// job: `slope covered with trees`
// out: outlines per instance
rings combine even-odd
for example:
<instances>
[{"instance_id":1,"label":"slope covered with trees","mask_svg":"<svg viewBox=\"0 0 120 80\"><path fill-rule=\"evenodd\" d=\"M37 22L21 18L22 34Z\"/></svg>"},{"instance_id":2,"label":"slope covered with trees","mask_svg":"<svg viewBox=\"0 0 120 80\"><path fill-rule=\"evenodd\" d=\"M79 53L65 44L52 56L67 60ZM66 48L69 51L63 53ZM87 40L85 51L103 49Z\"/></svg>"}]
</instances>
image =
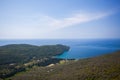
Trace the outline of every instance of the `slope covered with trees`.
<instances>
[{"instance_id":1,"label":"slope covered with trees","mask_svg":"<svg viewBox=\"0 0 120 80\"><path fill-rule=\"evenodd\" d=\"M19 74L10 78L10 79L15 80L120 80L120 51L116 51L118 52L114 52L114 53L101 56L92 58L83 59L76 61L78 60L66 61L64 63L53 65L55 66L47 67L35 67L31 69L31 70L21 74Z\"/></svg>"},{"instance_id":2,"label":"slope covered with trees","mask_svg":"<svg viewBox=\"0 0 120 80\"><path fill-rule=\"evenodd\" d=\"M21 71L25 71L26 69L26 67L32 67L34 65L47 65L54 61L54 62L56 61L57 63L58 59L53 59L52 57L63 53L64 52L69 50L69 47L64 45L56 44L58 45L51 45L39 46L24 44L12 44L10 45L0 46L0 78L5 78L11 76L16 73ZM44 63L45 62L47 63Z\"/></svg>"},{"instance_id":3,"label":"slope covered with trees","mask_svg":"<svg viewBox=\"0 0 120 80\"><path fill-rule=\"evenodd\" d=\"M25 44L13 44L11 45L1 46L0 49L0 65L3 64L14 63L23 62L23 63L30 60L30 59L35 58L39 59L41 58L54 56L62 53L65 51L69 50L69 47L61 45L52 45L40 46L36 46Z\"/></svg>"}]
</instances>

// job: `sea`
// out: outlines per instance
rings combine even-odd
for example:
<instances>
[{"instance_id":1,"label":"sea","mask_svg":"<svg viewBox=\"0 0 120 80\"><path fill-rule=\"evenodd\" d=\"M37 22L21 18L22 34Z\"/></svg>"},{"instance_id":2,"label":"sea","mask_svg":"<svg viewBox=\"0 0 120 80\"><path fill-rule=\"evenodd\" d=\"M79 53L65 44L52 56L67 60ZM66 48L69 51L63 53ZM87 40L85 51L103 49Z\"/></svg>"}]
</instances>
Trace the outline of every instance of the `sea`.
<instances>
[{"instance_id":1,"label":"sea","mask_svg":"<svg viewBox=\"0 0 120 80\"><path fill-rule=\"evenodd\" d=\"M55 56L56 58L69 59L80 59L93 57L98 56L105 54L109 54L116 51L120 50L120 39L29 39L29 40L27 39L25 40L0 40L0 46L11 44L28 44L41 46L42 45L50 45L61 44L66 45L70 47L70 50L61 54L62 55Z\"/></svg>"}]
</instances>

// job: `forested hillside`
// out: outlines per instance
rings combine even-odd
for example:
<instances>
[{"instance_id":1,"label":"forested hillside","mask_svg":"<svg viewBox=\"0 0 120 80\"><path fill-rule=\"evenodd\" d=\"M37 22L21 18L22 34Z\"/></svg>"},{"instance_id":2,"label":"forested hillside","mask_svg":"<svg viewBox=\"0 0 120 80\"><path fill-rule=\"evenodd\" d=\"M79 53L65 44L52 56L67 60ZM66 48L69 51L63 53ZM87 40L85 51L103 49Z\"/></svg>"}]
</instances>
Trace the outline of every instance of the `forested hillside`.
<instances>
[{"instance_id":1,"label":"forested hillside","mask_svg":"<svg viewBox=\"0 0 120 80\"><path fill-rule=\"evenodd\" d=\"M52 62L58 61L58 59L55 59L51 57L64 53L63 52L70 50L69 49L69 47L68 46L60 45L61 44L55 45L51 45L39 46L24 44L12 44L10 45L0 46L0 78L4 78L14 75L16 73L21 71L25 71L26 69L26 67L32 67L33 65L37 65L39 66L44 65L42 66L50 64ZM45 62L47 63L44 63Z\"/></svg>"},{"instance_id":2,"label":"forested hillside","mask_svg":"<svg viewBox=\"0 0 120 80\"><path fill-rule=\"evenodd\" d=\"M53 66L49 67L35 67L31 69L31 70L15 76L10 78L10 79L15 80L120 80L120 51L116 51L118 52L114 52L114 53L101 56L92 58L83 59L76 61L78 60L66 61L63 63L57 64Z\"/></svg>"}]
</instances>

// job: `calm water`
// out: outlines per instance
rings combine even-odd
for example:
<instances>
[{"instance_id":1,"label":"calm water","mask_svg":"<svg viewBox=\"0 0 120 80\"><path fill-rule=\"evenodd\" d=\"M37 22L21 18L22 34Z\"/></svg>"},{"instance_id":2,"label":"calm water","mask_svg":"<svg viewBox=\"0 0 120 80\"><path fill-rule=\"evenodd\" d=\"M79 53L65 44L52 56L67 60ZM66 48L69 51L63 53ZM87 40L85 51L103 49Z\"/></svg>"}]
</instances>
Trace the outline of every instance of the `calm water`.
<instances>
[{"instance_id":1,"label":"calm water","mask_svg":"<svg viewBox=\"0 0 120 80\"><path fill-rule=\"evenodd\" d=\"M58 39L45 40L41 39L43 40L0 40L0 46L10 44L25 44L40 45L49 45L58 44L62 44L70 46L70 50L67 52L66 52L59 56L55 56L58 58L71 59L76 59L85 58L97 56L104 54L111 53L117 50L120 50L120 39L62 39L56 40Z\"/></svg>"}]
</instances>

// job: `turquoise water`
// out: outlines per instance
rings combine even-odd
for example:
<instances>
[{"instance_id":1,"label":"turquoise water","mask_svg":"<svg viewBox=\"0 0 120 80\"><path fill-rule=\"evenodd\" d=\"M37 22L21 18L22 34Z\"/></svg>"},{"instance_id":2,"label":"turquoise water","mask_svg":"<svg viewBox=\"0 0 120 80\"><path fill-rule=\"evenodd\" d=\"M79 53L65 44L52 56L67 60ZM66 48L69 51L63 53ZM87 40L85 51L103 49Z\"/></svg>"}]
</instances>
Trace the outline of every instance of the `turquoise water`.
<instances>
[{"instance_id":1,"label":"turquoise water","mask_svg":"<svg viewBox=\"0 0 120 80\"><path fill-rule=\"evenodd\" d=\"M10 44L25 44L40 45L51 45L58 44L62 44L70 46L70 50L69 51L62 54L63 55L56 56L57 58L70 59L76 59L87 58L97 56L104 54L111 53L115 51L120 50L120 39L48 39L44 40L46 39L43 39L39 40L0 40L0 46Z\"/></svg>"},{"instance_id":2,"label":"turquoise water","mask_svg":"<svg viewBox=\"0 0 120 80\"><path fill-rule=\"evenodd\" d=\"M115 48L101 47L87 46L73 46L75 47L71 47L71 49L67 52L66 52L59 56L55 56L58 58L71 59L76 59L85 58L97 56L104 54L110 53L116 51L116 50L120 50L120 48Z\"/></svg>"}]
</instances>

